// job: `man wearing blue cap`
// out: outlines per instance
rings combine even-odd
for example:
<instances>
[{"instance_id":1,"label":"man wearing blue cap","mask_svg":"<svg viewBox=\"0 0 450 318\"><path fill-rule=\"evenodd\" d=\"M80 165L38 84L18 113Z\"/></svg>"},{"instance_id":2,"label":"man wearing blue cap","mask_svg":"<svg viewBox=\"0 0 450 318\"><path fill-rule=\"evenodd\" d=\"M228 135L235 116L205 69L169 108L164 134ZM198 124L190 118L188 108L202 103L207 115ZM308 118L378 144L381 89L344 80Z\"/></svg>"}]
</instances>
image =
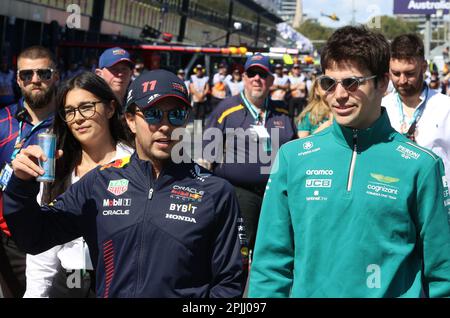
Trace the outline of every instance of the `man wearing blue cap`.
<instances>
[{"instance_id":1,"label":"man wearing blue cap","mask_svg":"<svg viewBox=\"0 0 450 318\"><path fill-rule=\"evenodd\" d=\"M178 141L171 133L177 128L184 129L191 106L185 85L176 75L164 70L155 70L141 75L131 84L127 100L125 117L131 131L135 136L136 152L130 157L126 157L93 170L72 186L49 206L39 207L35 198L40 188L34 177L44 172L33 159L45 159L41 148L35 145L23 150L12 164L14 172L4 194L5 216L12 234L24 251L35 254L83 235L88 243L92 261L96 268L96 291L98 297L144 297L223 298L238 297L242 295L246 278L246 257L245 234L240 220L238 204L232 186L224 180L212 175L193 162L174 163L172 159L172 149Z\"/></svg>"},{"instance_id":2,"label":"man wearing blue cap","mask_svg":"<svg viewBox=\"0 0 450 318\"><path fill-rule=\"evenodd\" d=\"M124 103L126 92L131 80L133 73L134 64L130 57L129 52L119 47L116 47L105 50L99 58L99 68L94 72L105 80L117 97L120 102Z\"/></svg>"},{"instance_id":3,"label":"man wearing blue cap","mask_svg":"<svg viewBox=\"0 0 450 318\"><path fill-rule=\"evenodd\" d=\"M257 53L247 59L243 76L244 91L238 95L230 97L220 102L207 121L206 128L217 128L221 130L224 142L223 153L216 153L208 158L202 158L200 162L213 170L215 174L226 179L234 185L249 239L249 249L253 248L262 200L272 160L277 152L278 147L296 137L296 129L289 117L282 101L274 101L269 98L269 92L274 80L272 72L272 65L268 56ZM205 156L210 155L205 152L214 144L219 148L218 139L204 143Z\"/></svg>"}]
</instances>

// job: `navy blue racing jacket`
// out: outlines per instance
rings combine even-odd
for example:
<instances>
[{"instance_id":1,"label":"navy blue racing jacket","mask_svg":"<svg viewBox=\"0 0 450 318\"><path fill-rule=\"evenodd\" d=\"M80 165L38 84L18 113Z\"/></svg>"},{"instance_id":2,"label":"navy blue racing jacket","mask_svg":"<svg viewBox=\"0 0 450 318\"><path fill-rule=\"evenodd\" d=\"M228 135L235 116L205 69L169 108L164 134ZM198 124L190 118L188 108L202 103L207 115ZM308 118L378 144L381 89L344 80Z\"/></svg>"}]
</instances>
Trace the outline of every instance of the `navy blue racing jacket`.
<instances>
[{"instance_id":1,"label":"navy blue racing jacket","mask_svg":"<svg viewBox=\"0 0 450 318\"><path fill-rule=\"evenodd\" d=\"M246 258L247 254L245 233L233 187L225 180L210 174L195 163L181 164L168 163L156 180L152 175L152 166L150 162L141 160L135 155L92 170L48 206L40 207L36 201L40 185L35 181L24 181L12 176L3 197L5 216L12 235L19 247L28 253L36 254L81 236L87 241L97 276L97 297L241 297L246 279Z\"/></svg>"}]
</instances>

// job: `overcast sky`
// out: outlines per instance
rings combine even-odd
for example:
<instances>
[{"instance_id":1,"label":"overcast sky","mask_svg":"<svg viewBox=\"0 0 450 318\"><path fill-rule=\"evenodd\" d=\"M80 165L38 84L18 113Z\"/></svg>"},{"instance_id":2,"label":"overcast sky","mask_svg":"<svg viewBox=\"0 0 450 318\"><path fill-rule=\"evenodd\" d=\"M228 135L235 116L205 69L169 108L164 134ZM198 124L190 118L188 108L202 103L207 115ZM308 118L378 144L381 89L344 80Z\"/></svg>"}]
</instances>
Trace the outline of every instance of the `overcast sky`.
<instances>
[{"instance_id":1,"label":"overcast sky","mask_svg":"<svg viewBox=\"0 0 450 318\"><path fill-rule=\"evenodd\" d=\"M318 18L321 24L331 27L339 27L345 25L350 24L352 20L352 3L354 3L355 13L355 19L357 23L365 23L372 17L378 15L393 15L393 0L303 0L303 9L305 14L312 18ZM325 14L330 15L334 13L339 17L340 21L336 22L326 17L321 17L321 10Z\"/></svg>"}]
</instances>

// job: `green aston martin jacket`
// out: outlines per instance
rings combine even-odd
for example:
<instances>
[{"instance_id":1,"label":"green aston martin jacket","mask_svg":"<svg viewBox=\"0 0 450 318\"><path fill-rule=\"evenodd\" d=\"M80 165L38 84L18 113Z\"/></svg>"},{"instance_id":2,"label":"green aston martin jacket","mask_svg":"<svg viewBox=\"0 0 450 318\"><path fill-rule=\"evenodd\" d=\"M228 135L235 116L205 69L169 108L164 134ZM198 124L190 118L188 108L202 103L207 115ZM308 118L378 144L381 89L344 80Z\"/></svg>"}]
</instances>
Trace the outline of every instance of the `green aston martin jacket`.
<instances>
[{"instance_id":1,"label":"green aston martin jacket","mask_svg":"<svg viewBox=\"0 0 450 318\"><path fill-rule=\"evenodd\" d=\"M447 184L441 159L429 150L418 146L396 132L391 126L384 108L382 114L372 127L364 130L353 130L334 123L330 128L308 138L293 141L281 146L266 189L257 235L254 257L251 269L249 297L440 297L450 296L450 230L448 216L449 201Z\"/></svg>"}]
</instances>

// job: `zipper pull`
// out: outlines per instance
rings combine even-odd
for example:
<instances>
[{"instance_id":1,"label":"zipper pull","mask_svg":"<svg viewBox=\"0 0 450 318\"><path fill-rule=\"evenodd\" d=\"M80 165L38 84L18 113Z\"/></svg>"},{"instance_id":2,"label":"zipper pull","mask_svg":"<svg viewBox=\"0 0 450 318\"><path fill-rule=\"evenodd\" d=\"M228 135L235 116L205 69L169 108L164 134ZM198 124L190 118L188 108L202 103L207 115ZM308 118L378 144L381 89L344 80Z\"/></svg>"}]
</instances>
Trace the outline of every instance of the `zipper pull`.
<instances>
[{"instance_id":1,"label":"zipper pull","mask_svg":"<svg viewBox=\"0 0 450 318\"><path fill-rule=\"evenodd\" d=\"M150 188L148 195L148 199L151 200L153 195L153 190L154 192L153 188Z\"/></svg>"},{"instance_id":2,"label":"zipper pull","mask_svg":"<svg viewBox=\"0 0 450 318\"><path fill-rule=\"evenodd\" d=\"M355 128L353 131L353 136L354 150L358 149L357 148L357 131Z\"/></svg>"}]
</instances>

